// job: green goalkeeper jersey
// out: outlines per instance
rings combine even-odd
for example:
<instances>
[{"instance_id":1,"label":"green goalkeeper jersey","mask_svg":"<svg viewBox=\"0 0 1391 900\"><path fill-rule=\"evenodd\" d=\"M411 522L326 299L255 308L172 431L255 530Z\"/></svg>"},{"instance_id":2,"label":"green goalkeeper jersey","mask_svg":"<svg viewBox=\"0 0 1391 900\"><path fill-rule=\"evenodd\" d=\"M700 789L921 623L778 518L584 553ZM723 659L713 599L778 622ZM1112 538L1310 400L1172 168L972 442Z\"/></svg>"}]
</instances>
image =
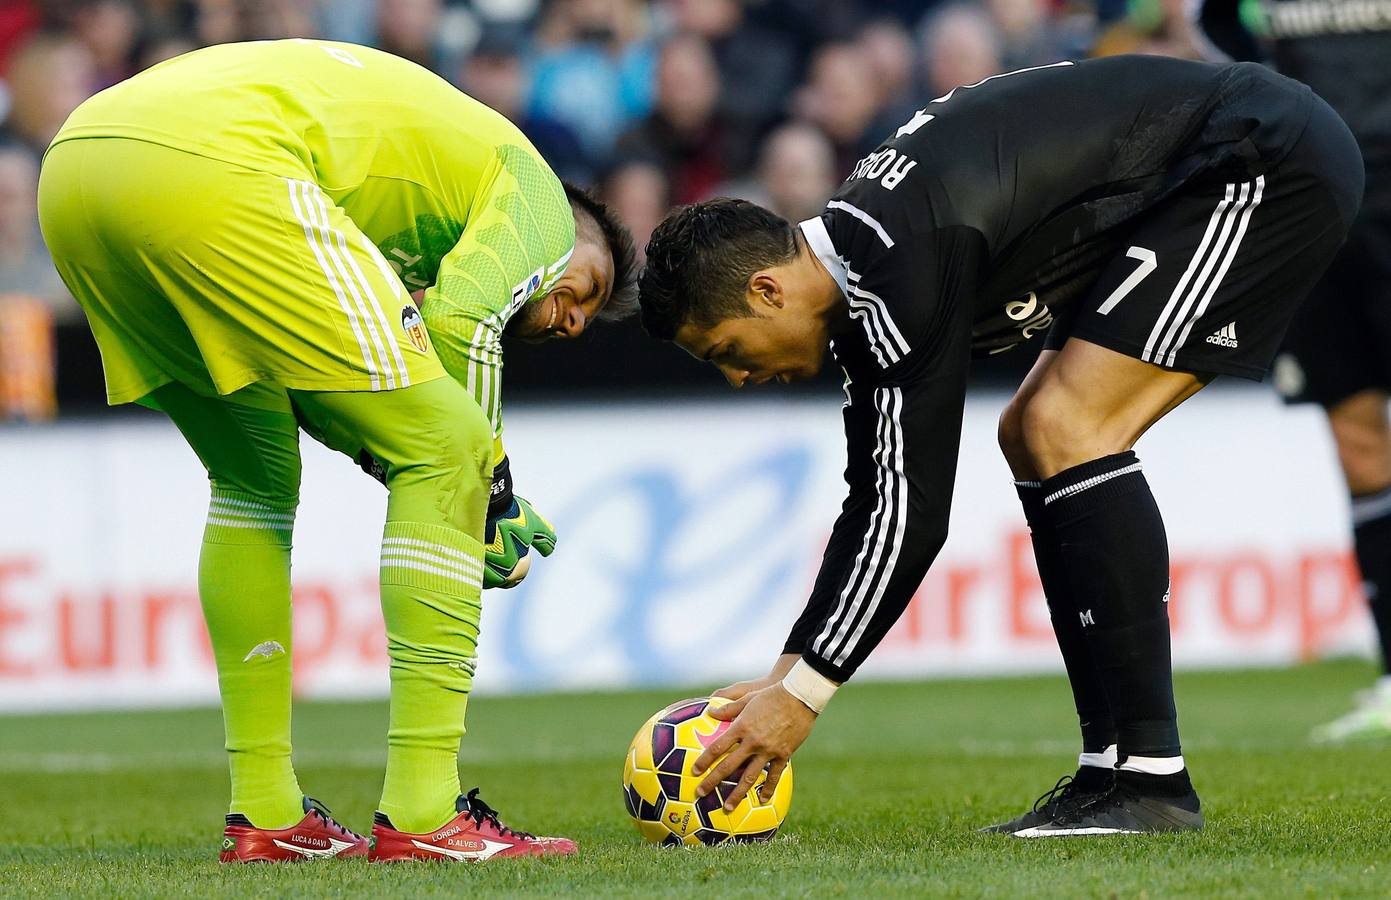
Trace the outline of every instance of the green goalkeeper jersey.
<instances>
[{"instance_id":1,"label":"green goalkeeper jersey","mask_svg":"<svg viewBox=\"0 0 1391 900\"><path fill-rule=\"evenodd\" d=\"M501 332L520 307L543 296L563 273L575 243L573 215L560 182L528 140L507 119L413 63L366 47L321 41L289 40L213 46L164 62L91 98L70 118L54 142L91 137L135 138L286 178L310 178L382 252L409 291L424 291L420 310L445 371L470 389L490 419L501 448Z\"/></svg>"}]
</instances>

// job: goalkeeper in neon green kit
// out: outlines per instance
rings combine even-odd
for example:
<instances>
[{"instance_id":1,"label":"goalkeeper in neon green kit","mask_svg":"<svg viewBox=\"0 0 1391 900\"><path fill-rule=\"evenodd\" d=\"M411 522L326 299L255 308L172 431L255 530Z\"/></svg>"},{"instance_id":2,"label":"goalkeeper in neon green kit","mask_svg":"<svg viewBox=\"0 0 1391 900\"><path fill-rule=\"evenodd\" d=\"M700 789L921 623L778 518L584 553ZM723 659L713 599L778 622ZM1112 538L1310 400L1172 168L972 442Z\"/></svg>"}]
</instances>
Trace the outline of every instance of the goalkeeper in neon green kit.
<instances>
[{"instance_id":1,"label":"goalkeeper in neon green kit","mask_svg":"<svg viewBox=\"0 0 1391 900\"><path fill-rule=\"evenodd\" d=\"M45 155L40 188L40 220L57 268L86 314L102 353L109 403L139 402L166 412L208 469L212 495L199 566L200 593L218 670L231 766L232 798L223 841L223 861L294 860L367 854L374 859L472 859L574 852L574 842L513 831L473 792L461 797L457 758L474 666L482 587L519 581L531 548L546 556L555 544L552 529L526 502L513 497L501 439L501 335L533 340L577 336L596 318L620 317L633 307L631 239L601 204L560 182L515 126L422 68L368 48L311 40L216 46L171 60L91 98L72 115ZM302 794L290 757L291 668L290 545L300 480L299 427L378 474L390 491L379 569L391 668L391 706L386 777L370 845Z\"/></svg>"}]
</instances>

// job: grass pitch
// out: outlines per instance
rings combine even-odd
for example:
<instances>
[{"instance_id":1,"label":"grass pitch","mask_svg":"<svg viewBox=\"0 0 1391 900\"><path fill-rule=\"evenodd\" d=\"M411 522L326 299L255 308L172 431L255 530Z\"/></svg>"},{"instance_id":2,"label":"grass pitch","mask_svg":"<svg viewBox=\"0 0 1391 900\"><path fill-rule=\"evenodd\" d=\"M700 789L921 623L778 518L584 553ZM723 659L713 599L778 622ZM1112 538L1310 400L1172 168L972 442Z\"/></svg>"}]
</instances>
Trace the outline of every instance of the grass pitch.
<instances>
[{"instance_id":1,"label":"grass pitch","mask_svg":"<svg viewBox=\"0 0 1391 900\"><path fill-rule=\"evenodd\" d=\"M669 851L641 844L623 809L618 783L623 751L640 722L683 691L480 699L471 704L462 768L465 787L481 784L484 797L514 826L577 838L583 855L571 860L520 860L477 866L428 864L376 867L359 860L284 866L221 866L215 861L227 788L219 715L215 710L0 717L0 896L168 897L585 895L590 896L732 896L1383 897L1391 893L1391 746L1314 749L1304 741L1311 726L1345 710L1352 691L1369 683L1373 671L1361 663L1336 663L1279 671L1189 674L1177 681L1186 753L1209 818L1206 832L1171 836L1029 841L975 833L975 828L1020 811L1070 767L1076 747L1066 685L1059 677L848 686L837 697L798 759L796 794L784 831L769 845ZM353 828L366 829L380 787L386 705L307 703L298 707L295 740L301 782Z\"/></svg>"}]
</instances>

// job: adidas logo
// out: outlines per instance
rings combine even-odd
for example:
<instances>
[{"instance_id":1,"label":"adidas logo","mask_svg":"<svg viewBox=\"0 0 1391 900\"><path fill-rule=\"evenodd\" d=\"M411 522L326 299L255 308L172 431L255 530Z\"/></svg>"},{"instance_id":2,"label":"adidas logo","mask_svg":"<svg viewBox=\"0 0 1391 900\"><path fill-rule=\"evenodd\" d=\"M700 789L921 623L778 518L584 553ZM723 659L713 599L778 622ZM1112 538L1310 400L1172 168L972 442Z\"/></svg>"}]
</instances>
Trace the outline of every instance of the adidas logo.
<instances>
[{"instance_id":1,"label":"adidas logo","mask_svg":"<svg viewBox=\"0 0 1391 900\"><path fill-rule=\"evenodd\" d=\"M1211 344L1234 349L1239 346L1235 330L1235 323L1233 322L1206 338L1206 341Z\"/></svg>"}]
</instances>

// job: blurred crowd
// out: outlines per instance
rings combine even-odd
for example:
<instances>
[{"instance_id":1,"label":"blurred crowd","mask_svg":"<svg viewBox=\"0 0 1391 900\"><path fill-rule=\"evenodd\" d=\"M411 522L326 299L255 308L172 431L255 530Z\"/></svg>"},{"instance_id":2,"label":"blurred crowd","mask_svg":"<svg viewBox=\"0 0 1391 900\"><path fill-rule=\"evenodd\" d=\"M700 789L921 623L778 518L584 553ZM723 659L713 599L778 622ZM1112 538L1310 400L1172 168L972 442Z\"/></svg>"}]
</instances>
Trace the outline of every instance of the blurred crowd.
<instances>
[{"instance_id":1,"label":"blurred crowd","mask_svg":"<svg viewBox=\"0 0 1391 900\"><path fill-rule=\"evenodd\" d=\"M287 0L0 0L0 419L8 386L40 376L12 371L17 354L47 353L34 322L46 315L60 323L81 318L48 262L36 222L35 195L40 154L71 110L93 93L167 58L216 42L312 36L374 45L427 66L515 121L564 178L594 187L620 212L641 245L668 208L719 194L753 198L793 220L815 215L851 165L930 98L1001 71L1085 55L1140 51L1197 57L1197 44L1179 0L936 0Z\"/></svg>"}]
</instances>

